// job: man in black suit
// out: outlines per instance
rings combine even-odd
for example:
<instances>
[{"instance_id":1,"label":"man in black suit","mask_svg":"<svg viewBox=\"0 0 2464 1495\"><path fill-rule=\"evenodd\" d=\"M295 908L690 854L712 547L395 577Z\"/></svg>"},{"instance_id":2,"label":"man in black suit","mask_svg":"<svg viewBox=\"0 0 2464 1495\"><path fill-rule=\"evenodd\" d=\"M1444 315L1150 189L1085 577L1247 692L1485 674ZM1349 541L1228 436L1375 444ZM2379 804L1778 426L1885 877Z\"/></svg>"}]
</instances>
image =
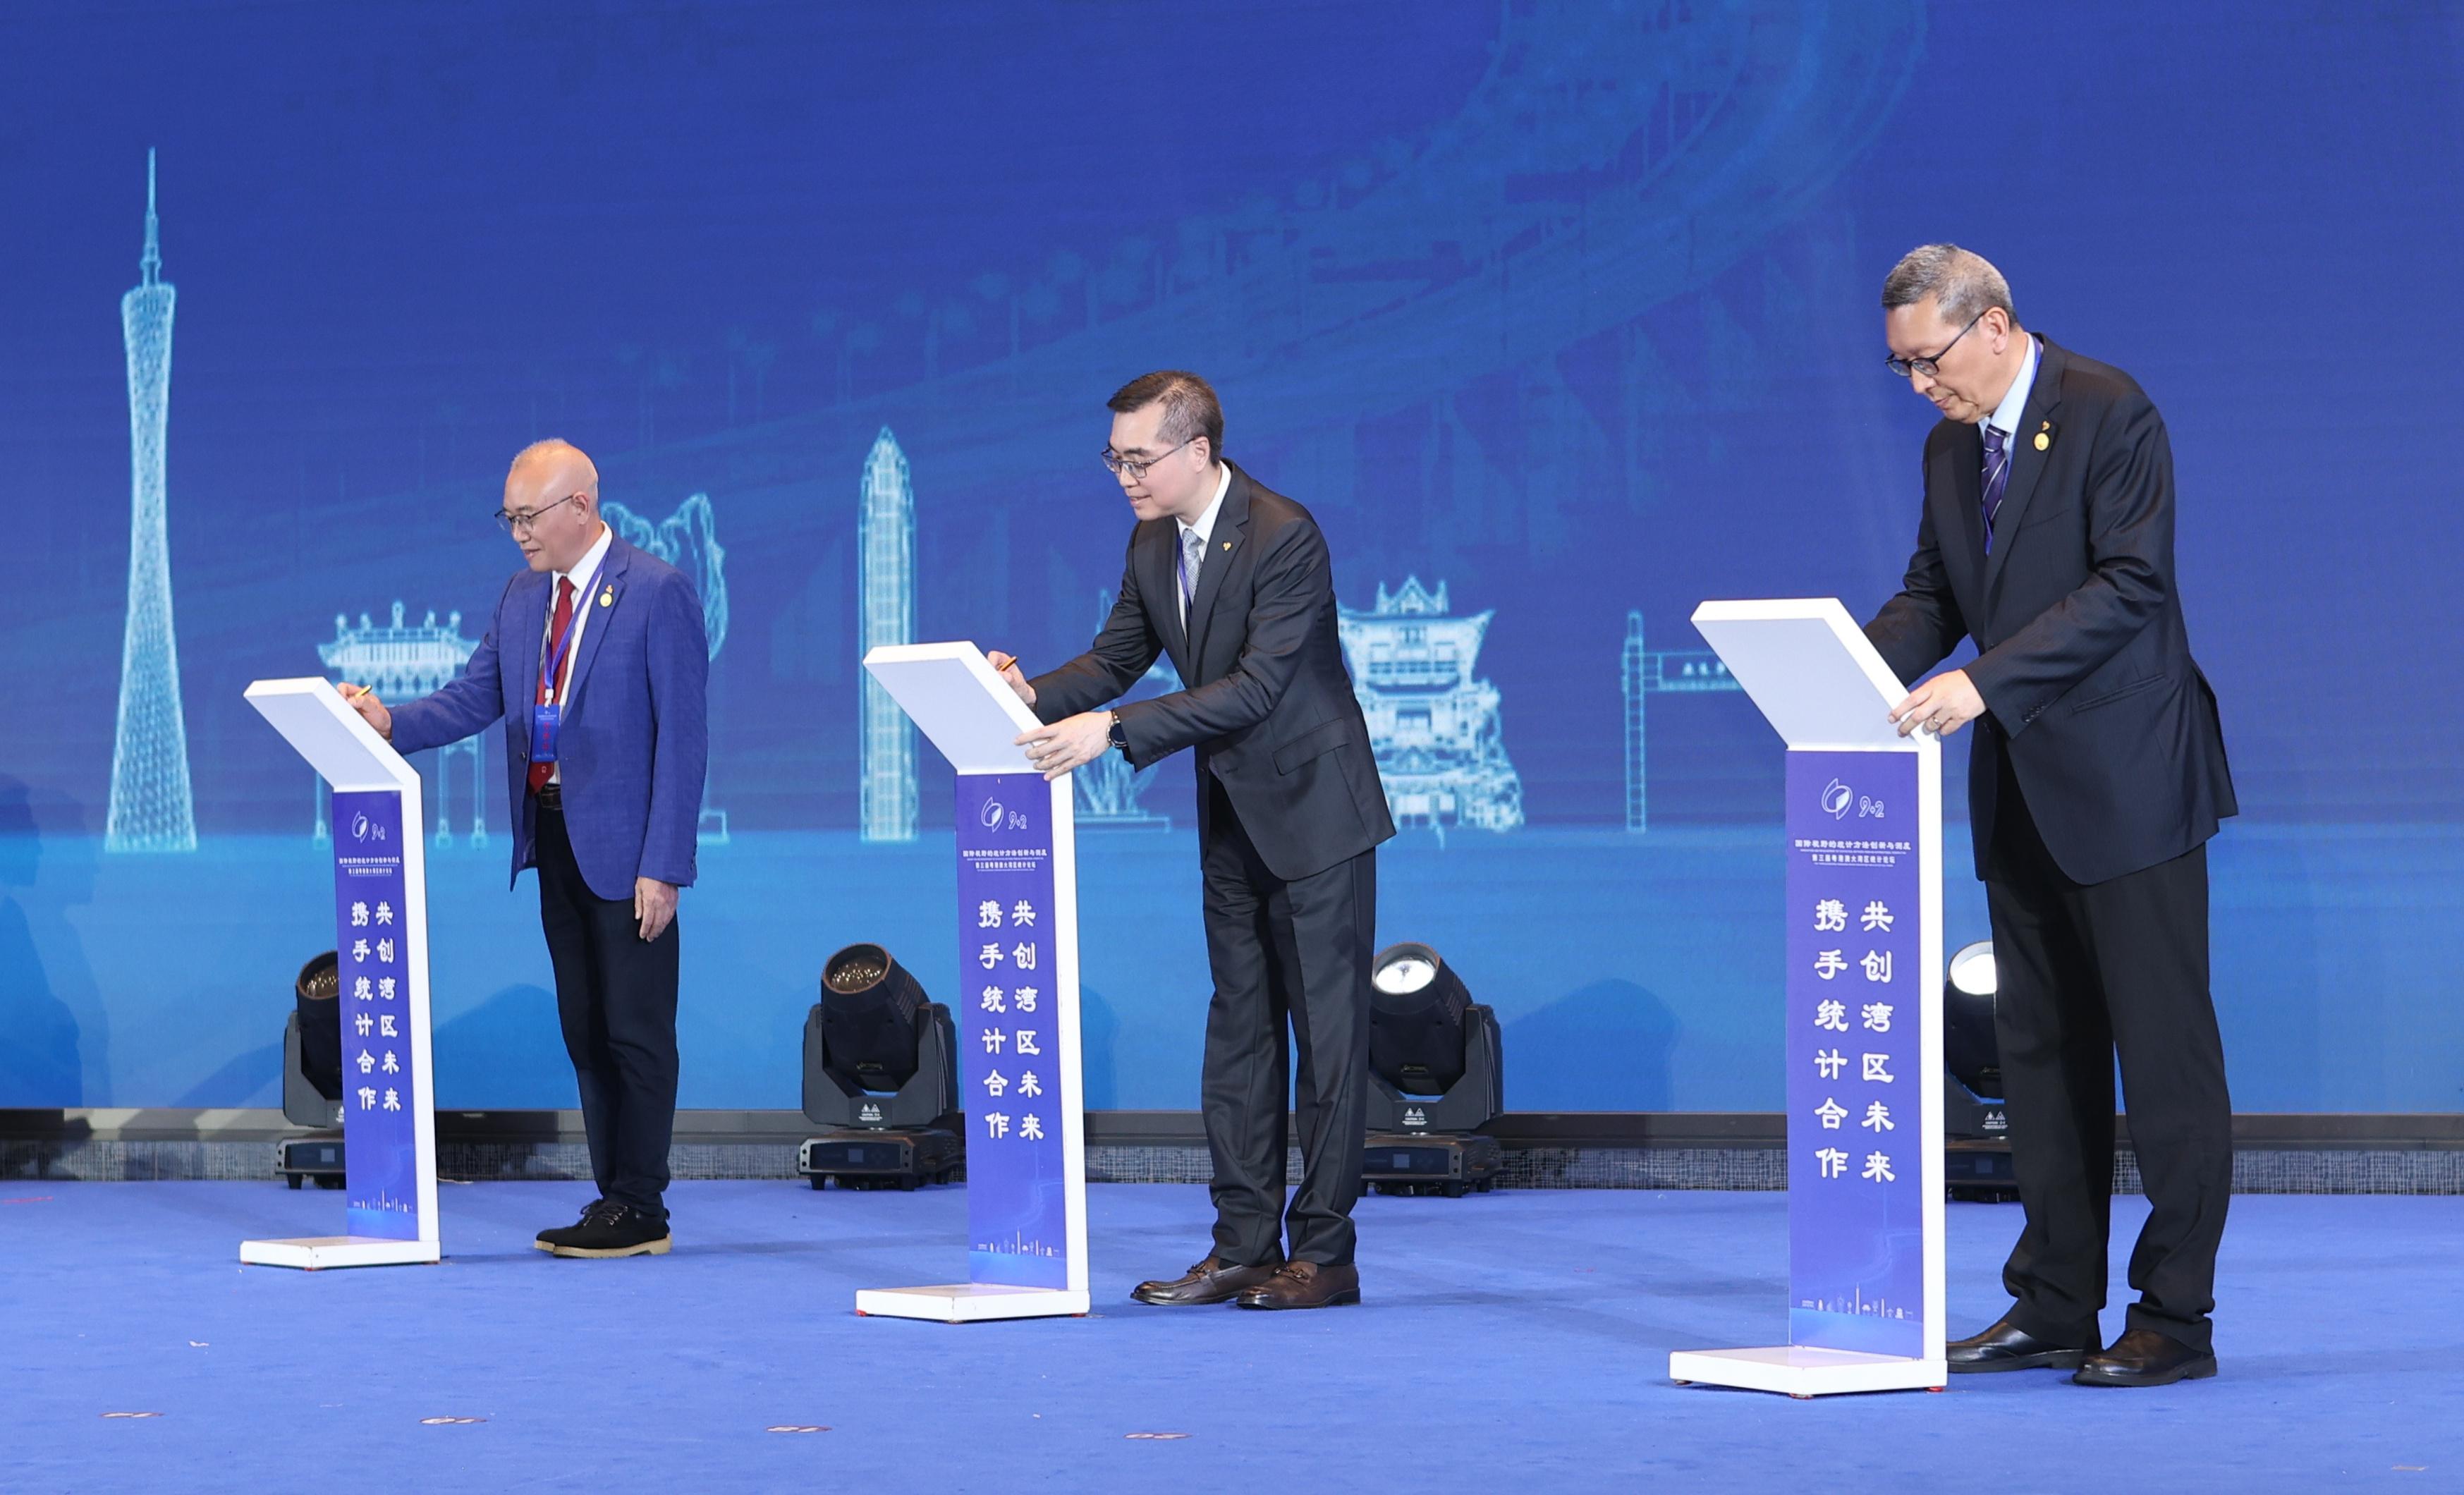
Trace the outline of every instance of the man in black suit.
<instances>
[{"instance_id":1,"label":"man in black suit","mask_svg":"<svg viewBox=\"0 0 2464 1495\"><path fill-rule=\"evenodd\" d=\"M1162 370L1134 380L1111 397L1111 439L1103 455L1136 515L1116 605L1088 652L1029 681L1007 654L989 656L1045 726L1018 738L1049 780L1116 749L1139 768L1194 746L1207 944L1213 978L1202 1074L1202 1115L1214 1161L1212 1251L1178 1279L1145 1282L1133 1294L1141 1303L1304 1309L1359 1301L1352 1210L1360 1190L1375 904L1375 846L1395 834L1362 715L1341 653L1327 542L1309 512L1221 459L1222 418L1215 391L1194 373ZM1284 1235L1287 1020L1298 1057L1297 1115L1305 1171ZM1160 652L1169 653L1187 690L1102 711L1143 675Z\"/></svg>"},{"instance_id":2,"label":"man in black suit","mask_svg":"<svg viewBox=\"0 0 2464 1495\"><path fill-rule=\"evenodd\" d=\"M2082 1385L2145 1386L2212 1374L2211 1289L2232 1176L2231 1108L2210 983L2206 843L2236 809L2213 693L2189 653L2174 562L2175 495L2168 437L2155 407L2130 376L2021 330L2003 276L1981 257L1951 245L1915 249L1887 276L1882 297L1890 367L1943 412L1925 448L1925 502L1904 583L1864 631L1903 681L1923 675L1971 636L1978 657L1922 684L1890 714L1902 732L1950 733L1976 722L1969 794L1979 877L1986 883L1998 980L1995 1024L2024 1228L2004 1270L2013 1308L1988 1330L1947 1347L1953 1372L2066 1367ZM2098 1319L2106 1291L2117 1052L2150 1215L2130 1259L2131 1305L2123 1337L2104 1348Z\"/></svg>"}]
</instances>

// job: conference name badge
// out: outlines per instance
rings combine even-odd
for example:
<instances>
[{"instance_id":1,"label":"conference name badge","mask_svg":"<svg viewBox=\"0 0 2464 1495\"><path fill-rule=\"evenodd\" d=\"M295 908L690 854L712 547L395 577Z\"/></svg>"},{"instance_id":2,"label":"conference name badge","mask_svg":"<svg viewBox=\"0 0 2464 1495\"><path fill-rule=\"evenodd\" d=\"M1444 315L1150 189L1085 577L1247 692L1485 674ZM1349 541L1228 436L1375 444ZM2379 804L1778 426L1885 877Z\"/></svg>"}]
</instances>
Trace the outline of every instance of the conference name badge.
<instances>
[{"instance_id":1,"label":"conference name badge","mask_svg":"<svg viewBox=\"0 0 2464 1495\"><path fill-rule=\"evenodd\" d=\"M560 703L539 703L533 705L529 760L534 763L554 762L558 759L557 743L561 709Z\"/></svg>"}]
</instances>

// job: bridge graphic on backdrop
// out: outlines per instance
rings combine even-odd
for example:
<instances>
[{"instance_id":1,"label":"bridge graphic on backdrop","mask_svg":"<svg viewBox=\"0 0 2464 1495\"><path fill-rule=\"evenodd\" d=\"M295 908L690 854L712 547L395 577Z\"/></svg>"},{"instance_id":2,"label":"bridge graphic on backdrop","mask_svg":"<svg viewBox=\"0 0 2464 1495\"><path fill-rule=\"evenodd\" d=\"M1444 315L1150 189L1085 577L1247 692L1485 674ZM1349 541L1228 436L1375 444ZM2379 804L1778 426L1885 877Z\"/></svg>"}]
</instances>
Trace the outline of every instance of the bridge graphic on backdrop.
<instances>
[{"instance_id":1,"label":"bridge graphic on backdrop","mask_svg":"<svg viewBox=\"0 0 2464 1495\"><path fill-rule=\"evenodd\" d=\"M1032 262L991 260L945 284L913 286L921 375L858 378L902 324L871 306L823 308L811 322L839 367L838 395L792 414L614 454L605 466L646 485L680 485L716 465L741 489L784 489L817 481L814 458L871 430L857 515L859 648L914 638L916 518L907 453L928 451L939 489L971 493L1050 469L1053 432L1083 424L1087 401L1165 348L1204 349L1210 379L1240 393L1243 429L1273 435L1304 492L1354 489L1366 425L1417 415L1432 496L1417 540L1431 555L1543 553L1579 542L1573 495L1595 495L1639 516L1658 502L1657 436L1758 371L1745 321L1787 317L1814 294L1775 269L1735 307L1724 292L1705 300L1705 350L1681 378L1645 317L1705 289L1813 206L1865 151L1906 92L1927 26L1922 0L1834 5L1818 0L1520 0L1500 8L1488 68L1453 113L1405 136L1346 143L1324 168L1219 208L1143 225L1102 247L1055 249ZM866 841L913 839L915 748L904 720L858 671L858 825ZM793 502L747 512L748 544L820 554L847 535L838 503ZM1577 392L1559 355L1606 334L1612 388ZM1505 401L1459 399L1461 392L1503 374L1511 385Z\"/></svg>"},{"instance_id":2,"label":"bridge graphic on backdrop","mask_svg":"<svg viewBox=\"0 0 2464 1495\"><path fill-rule=\"evenodd\" d=\"M121 304L131 441L131 540L126 614L105 844L110 852L194 851L196 837L174 622L166 515L166 451L168 402L176 291L161 278L154 152L149 150L145 234L139 285L125 293Z\"/></svg>"},{"instance_id":3,"label":"bridge graphic on backdrop","mask_svg":"<svg viewBox=\"0 0 2464 1495\"><path fill-rule=\"evenodd\" d=\"M1610 5L1594 0L1532 0L1502 8L1491 64L1459 110L1415 135L1359 143L1339 165L1228 208L1150 226L1091 255L1064 250L1035 267L989 265L944 290L917 287L923 376L856 396L846 375L893 332L861 307L822 317L844 377L838 401L805 412L674 445L673 459L700 461L723 448L737 482L802 481L811 453L897 415L908 451L932 452L935 483L962 490L1047 467L1053 431L1083 422L1085 403L1162 348L1207 349L1209 378L1240 392L1243 429L1301 435L1427 405L1435 428L1458 422L1453 393L1493 373L1524 372L1547 420L1591 424L1637 466L1637 432L1685 388L1632 323L1649 310L1707 283L1815 201L1864 150L1905 90L1926 25L1920 0L1730 0ZM1556 459L1519 463L1495 456L1463 522L1491 531L1552 515L1587 486ZM1592 415L1551 369L1555 353L1619 327L1623 407ZM807 504L763 518L762 543L838 527L838 511ZM657 451L616 460L661 463Z\"/></svg>"}]
</instances>

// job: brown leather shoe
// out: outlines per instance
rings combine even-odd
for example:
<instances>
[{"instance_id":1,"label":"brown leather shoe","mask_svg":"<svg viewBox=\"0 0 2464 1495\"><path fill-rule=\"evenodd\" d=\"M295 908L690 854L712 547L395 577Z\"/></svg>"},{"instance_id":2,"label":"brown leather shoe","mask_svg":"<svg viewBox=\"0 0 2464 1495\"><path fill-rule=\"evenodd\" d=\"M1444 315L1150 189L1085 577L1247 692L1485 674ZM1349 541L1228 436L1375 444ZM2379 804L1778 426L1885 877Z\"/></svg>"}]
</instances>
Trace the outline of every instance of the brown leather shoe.
<instances>
[{"instance_id":1,"label":"brown leather shoe","mask_svg":"<svg viewBox=\"0 0 2464 1495\"><path fill-rule=\"evenodd\" d=\"M1249 1266L1234 1264L1211 1254L1176 1280L1150 1280L1139 1285L1131 1294L1134 1301L1155 1306L1190 1306L1221 1304L1231 1301L1244 1291L1268 1282L1282 1265L1280 1262Z\"/></svg>"},{"instance_id":2,"label":"brown leather shoe","mask_svg":"<svg viewBox=\"0 0 2464 1495\"><path fill-rule=\"evenodd\" d=\"M1297 1260L1287 1263L1268 1280L1239 1294L1238 1306L1244 1308L1281 1309L1316 1308L1360 1302L1359 1281L1356 1266L1349 1264L1331 1265Z\"/></svg>"}]
</instances>

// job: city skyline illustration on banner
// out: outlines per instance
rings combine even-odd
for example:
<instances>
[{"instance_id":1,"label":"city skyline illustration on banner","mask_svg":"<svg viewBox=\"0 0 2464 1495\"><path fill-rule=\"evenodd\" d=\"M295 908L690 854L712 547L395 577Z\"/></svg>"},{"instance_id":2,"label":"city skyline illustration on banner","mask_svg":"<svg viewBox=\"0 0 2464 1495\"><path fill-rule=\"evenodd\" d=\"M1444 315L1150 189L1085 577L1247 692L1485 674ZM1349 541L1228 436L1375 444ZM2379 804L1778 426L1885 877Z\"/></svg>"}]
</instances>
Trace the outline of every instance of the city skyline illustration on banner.
<instances>
[{"instance_id":1,"label":"city skyline illustration on banner","mask_svg":"<svg viewBox=\"0 0 2464 1495\"><path fill-rule=\"evenodd\" d=\"M2443 828L2464 821L2445 744L2463 724L2437 563L2464 546L2464 511L2422 499L2428 433L2390 429L2367 392L2285 376L2285 346L2327 346L2372 313L2361 288L2444 234L2427 208L2371 198L2344 165L2371 138L2457 157L2437 90L2377 86L2422 65L2392 19L2209 55L2187 22L2107 0L2029 47L2091 106L2059 131L2017 116L1945 140L1924 103L2008 52L2008 23L1927 0L1305 6L1154 19L1157 43L1205 50L1251 106L1165 138L1124 127L1102 6L957 28L923 58L913 14L688 8L663 32L604 28L543 92L508 56L455 41L501 23L466 0L313 13L243 55L218 37L230 6L137 4L44 21L48 64L0 55L31 131L8 180L23 214L0 350L0 487L15 495L2 596L0 744L0 1107L272 1105L285 974L326 946L297 888L331 815L239 697L248 681L320 672L415 696L464 668L518 557L490 521L513 452L554 435L592 454L609 523L693 582L709 633L711 749L683 979L684 1105L784 1108L820 955L858 939L887 943L941 1001L965 988L933 908L947 894L953 789L858 660L881 643L967 639L1044 671L1086 649L1121 578L1131 510L1100 463L1110 392L1149 368L1194 368L1222 395L1225 458L1308 507L1328 539L1335 617L1399 837L1380 853L1378 939L1434 942L1503 1023L1513 1110L1779 1110L1781 747L1685 620L1705 597L1834 597L1869 617L1908 567L1929 406L1882 373L1877 290L1911 244L1956 237L2010 272L2023 323L2140 377L2167 419L2180 487L2179 555L2193 649L2217 692L2245 813L2215 845L2215 979L2237 1102L2272 1110L2449 1108L2464 1066L2464 1012L2415 1010L2385 973L2464 956L2464 879ZM1110 758L1079 774L1086 1097L1097 1109L1194 1107L1207 970L1198 912L1195 754L1138 769ZM481 737L418 758L426 780L438 1103L448 1109L573 1105L534 909L505 891L505 768ZM2302 693L2321 678L2413 708L2407 729L2354 741ZM1945 934L1981 939L1986 912L1953 820ZM2219 243L2188 181L2213 194L2293 205ZM2408 344L2386 351L2383 387L2453 388L2446 363ZM145 960L147 919L177 907L196 932L175 975ZM2159 55L2201 112L2156 111L2135 58ZM2369 273L2289 290L2286 268L2365 252ZM2278 308L2264 328L2200 319L2201 296ZM583 98L660 98L658 113L585 121ZM1966 733L1946 745L1951 816L1965 816ZM140 163L147 174L140 275L127 275ZM2007 196L1944 190L1992 172L2030 187ZM1180 688L1160 659L1131 693Z\"/></svg>"}]
</instances>

